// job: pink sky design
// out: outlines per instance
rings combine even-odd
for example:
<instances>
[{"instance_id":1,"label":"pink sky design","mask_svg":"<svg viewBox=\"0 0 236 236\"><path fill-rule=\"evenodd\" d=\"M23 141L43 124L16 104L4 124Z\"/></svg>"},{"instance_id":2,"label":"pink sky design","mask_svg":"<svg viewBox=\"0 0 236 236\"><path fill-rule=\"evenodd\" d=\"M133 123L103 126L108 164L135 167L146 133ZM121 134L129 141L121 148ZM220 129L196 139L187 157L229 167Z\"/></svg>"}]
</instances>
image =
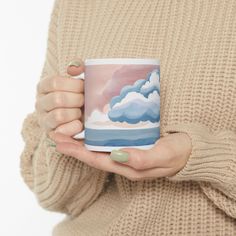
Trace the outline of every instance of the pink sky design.
<instances>
[{"instance_id":1,"label":"pink sky design","mask_svg":"<svg viewBox=\"0 0 236 236\"><path fill-rule=\"evenodd\" d=\"M140 79L145 79L148 73L154 69L159 67L156 65L91 65L86 67L86 71L85 72L86 76L86 80L85 84L86 88L85 98L86 102L85 119L92 113L92 111L96 109L102 112L104 109L105 105L109 104L112 97L119 95L122 88L126 85L132 85L136 81Z\"/></svg>"}]
</instances>

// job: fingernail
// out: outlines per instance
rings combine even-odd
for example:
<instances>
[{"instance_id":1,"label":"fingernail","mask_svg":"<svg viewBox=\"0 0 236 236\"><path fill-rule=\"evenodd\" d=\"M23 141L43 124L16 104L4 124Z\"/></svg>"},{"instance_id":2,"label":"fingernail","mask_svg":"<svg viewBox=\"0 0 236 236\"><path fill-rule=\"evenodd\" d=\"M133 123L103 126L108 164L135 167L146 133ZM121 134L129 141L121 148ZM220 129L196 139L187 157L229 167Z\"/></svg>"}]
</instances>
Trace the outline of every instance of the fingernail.
<instances>
[{"instance_id":1,"label":"fingernail","mask_svg":"<svg viewBox=\"0 0 236 236\"><path fill-rule=\"evenodd\" d=\"M81 66L81 63L78 61L71 61L70 63L69 61L68 67L73 66L77 67Z\"/></svg>"},{"instance_id":2,"label":"fingernail","mask_svg":"<svg viewBox=\"0 0 236 236\"><path fill-rule=\"evenodd\" d=\"M54 144L50 144L47 146L52 147L56 147L56 145Z\"/></svg>"},{"instance_id":3,"label":"fingernail","mask_svg":"<svg viewBox=\"0 0 236 236\"><path fill-rule=\"evenodd\" d=\"M54 142L55 141L50 138L47 138L46 141L47 146L56 146L56 143Z\"/></svg>"},{"instance_id":4,"label":"fingernail","mask_svg":"<svg viewBox=\"0 0 236 236\"><path fill-rule=\"evenodd\" d=\"M119 150L112 150L111 155L110 153L110 158L115 161L120 162L127 162L128 160L129 154L130 153Z\"/></svg>"}]
</instances>

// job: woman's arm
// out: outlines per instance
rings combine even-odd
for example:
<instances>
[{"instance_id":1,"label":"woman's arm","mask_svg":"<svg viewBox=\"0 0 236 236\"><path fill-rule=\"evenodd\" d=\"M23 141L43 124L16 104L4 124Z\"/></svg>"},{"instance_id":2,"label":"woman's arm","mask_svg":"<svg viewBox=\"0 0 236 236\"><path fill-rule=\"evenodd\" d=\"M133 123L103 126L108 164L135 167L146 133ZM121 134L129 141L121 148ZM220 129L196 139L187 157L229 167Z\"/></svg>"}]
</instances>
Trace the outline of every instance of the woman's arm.
<instances>
[{"instance_id":1,"label":"woman's arm","mask_svg":"<svg viewBox=\"0 0 236 236\"><path fill-rule=\"evenodd\" d=\"M192 144L192 151L185 167L173 176L167 178L172 181L190 181L188 180L198 181L203 191L211 201L213 201L215 205L231 217L236 218L236 132L228 130L222 130L215 132L210 131L207 127L201 124L180 124L176 125L171 125L165 128L165 134L178 132L187 134L191 138Z\"/></svg>"},{"instance_id":2,"label":"woman's arm","mask_svg":"<svg viewBox=\"0 0 236 236\"><path fill-rule=\"evenodd\" d=\"M50 146L51 140L38 124L37 112L35 111L25 118L22 129L22 136L25 143L24 149L21 155L21 174L25 182L34 193L36 196L40 205L49 210L63 212L72 215L78 215L82 210L90 205L96 199L103 189L108 173L104 171L98 170L85 164L77 159L59 153L55 151L55 147ZM46 59L42 73L41 78L58 74L57 36L57 31L58 17L60 9L60 0L56 0L54 6L51 16L48 34L48 39Z\"/></svg>"}]
</instances>

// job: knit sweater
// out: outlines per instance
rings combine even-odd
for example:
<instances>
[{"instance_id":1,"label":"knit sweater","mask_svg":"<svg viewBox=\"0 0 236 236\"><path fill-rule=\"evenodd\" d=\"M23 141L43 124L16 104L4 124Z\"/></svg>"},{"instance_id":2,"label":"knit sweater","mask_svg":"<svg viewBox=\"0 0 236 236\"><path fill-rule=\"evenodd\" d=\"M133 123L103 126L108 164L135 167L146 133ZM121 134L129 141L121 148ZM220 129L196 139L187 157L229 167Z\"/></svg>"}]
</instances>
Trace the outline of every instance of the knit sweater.
<instances>
[{"instance_id":1,"label":"knit sweater","mask_svg":"<svg viewBox=\"0 0 236 236\"><path fill-rule=\"evenodd\" d=\"M172 177L159 178L139 181L132 181L123 176L96 169L72 157L56 152L54 147L48 145L51 141L38 124L36 110L29 113L24 121L22 132L25 145L21 155L21 171L24 181L34 193L40 205L47 210L65 213L65 219L52 229L54 236L152 236L184 235L189 236L236 236L236 0L160 0L156 1L146 0L56 0L52 11L48 34L48 43L44 66L40 78L57 75L68 76L66 70L68 62L75 58L110 58L114 57L159 58L161 63L161 114L160 129L161 137L173 132L187 133L192 140L192 151L185 167Z\"/></svg>"}]
</instances>

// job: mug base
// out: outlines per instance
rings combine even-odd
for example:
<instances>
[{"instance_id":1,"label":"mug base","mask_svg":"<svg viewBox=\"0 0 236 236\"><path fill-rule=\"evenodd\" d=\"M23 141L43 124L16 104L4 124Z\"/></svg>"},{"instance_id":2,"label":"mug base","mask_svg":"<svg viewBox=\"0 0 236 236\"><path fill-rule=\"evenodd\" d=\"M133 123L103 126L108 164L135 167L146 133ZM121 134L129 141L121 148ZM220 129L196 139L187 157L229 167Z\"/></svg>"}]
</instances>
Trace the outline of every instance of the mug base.
<instances>
[{"instance_id":1,"label":"mug base","mask_svg":"<svg viewBox=\"0 0 236 236\"><path fill-rule=\"evenodd\" d=\"M85 146L88 150L92 151L103 152L112 152L110 151L115 150L123 148L135 148L145 150L147 150L153 147L155 145L153 144L149 145L137 146L106 146L108 147L104 146L94 146L85 144Z\"/></svg>"}]
</instances>

